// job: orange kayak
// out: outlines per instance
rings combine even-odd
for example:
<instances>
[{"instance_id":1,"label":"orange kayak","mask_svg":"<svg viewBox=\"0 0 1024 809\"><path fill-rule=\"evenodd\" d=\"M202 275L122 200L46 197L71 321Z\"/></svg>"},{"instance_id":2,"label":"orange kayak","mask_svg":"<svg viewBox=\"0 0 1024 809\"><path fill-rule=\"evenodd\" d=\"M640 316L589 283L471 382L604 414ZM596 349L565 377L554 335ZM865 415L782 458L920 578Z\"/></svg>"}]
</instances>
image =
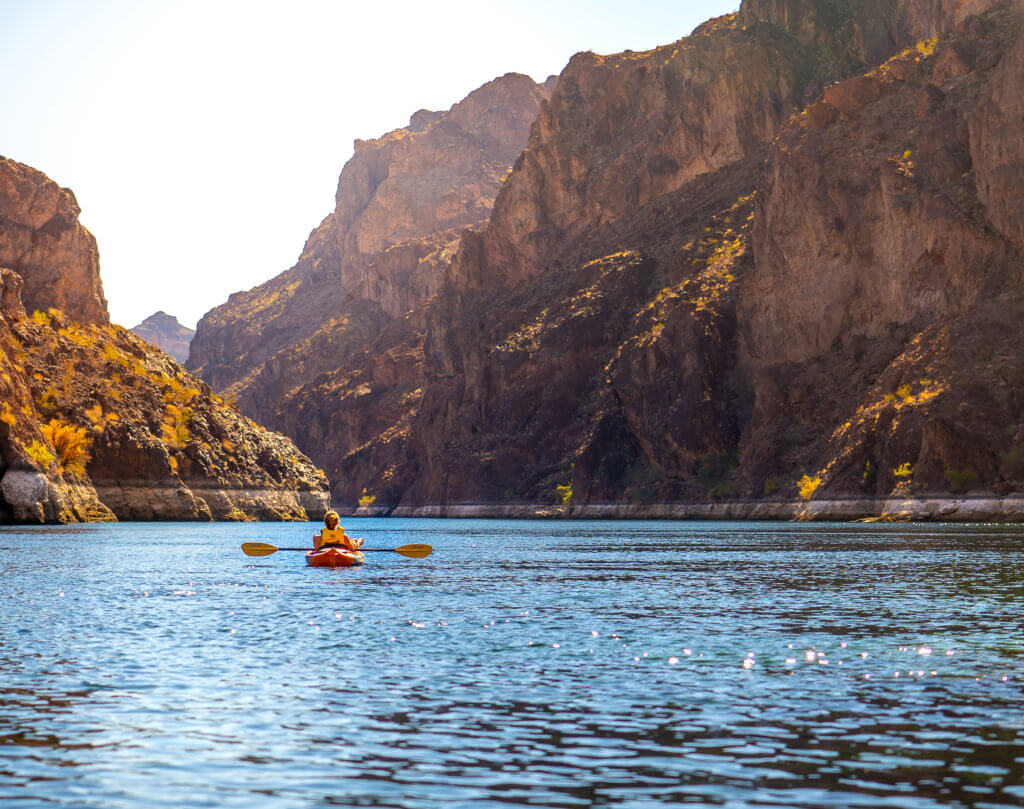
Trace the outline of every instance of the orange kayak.
<instances>
[{"instance_id":1,"label":"orange kayak","mask_svg":"<svg viewBox=\"0 0 1024 809\"><path fill-rule=\"evenodd\" d=\"M364 554L358 551L354 552L332 547L306 552L307 564L312 567L337 568L359 566L364 563Z\"/></svg>"}]
</instances>

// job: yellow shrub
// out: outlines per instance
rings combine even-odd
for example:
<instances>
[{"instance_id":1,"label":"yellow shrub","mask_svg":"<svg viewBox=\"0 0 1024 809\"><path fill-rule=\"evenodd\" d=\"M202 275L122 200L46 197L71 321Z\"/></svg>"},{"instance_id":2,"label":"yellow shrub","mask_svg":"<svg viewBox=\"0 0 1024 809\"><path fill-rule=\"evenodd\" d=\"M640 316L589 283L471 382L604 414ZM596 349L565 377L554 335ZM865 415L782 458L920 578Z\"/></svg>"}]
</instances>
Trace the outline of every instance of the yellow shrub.
<instances>
[{"instance_id":1,"label":"yellow shrub","mask_svg":"<svg viewBox=\"0 0 1024 809\"><path fill-rule=\"evenodd\" d=\"M798 490L801 498L809 501L814 495L822 483L821 476L812 478L805 474L798 483Z\"/></svg>"},{"instance_id":2,"label":"yellow shrub","mask_svg":"<svg viewBox=\"0 0 1024 809\"><path fill-rule=\"evenodd\" d=\"M51 385L41 394L35 398L36 405L42 410L53 410L56 406L56 402L57 392L56 388Z\"/></svg>"},{"instance_id":3,"label":"yellow shrub","mask_svg":"<svg viewBox=\"0 0 1024 809\"><path fill-rule=\"evenodd\" d=\"M78 346L86 348L92 347L95 343L95 339L89 333L84 331L76 324L73 327L59 330L59 334Z\"/></svg>"},{"instance_id":4,"label":"yellow shrub","mask_svg":"<svg viewBox=\"0 0 1024 809\"><path fill-rule=\"evenodd\" d=\"M369 506L373 504L376 500L376 495L366 495L364 489L364 495L360 497L358 502L360 507L364 508Z\"/></svg>"},{"instance_id":5,"label":"yellow shrub","mask_svg":"<svg viewBox=\"0 0 1024 809\"><path fill-rule=\"evenodd\" d=\"M45 313L39 310L35 310L30 318L39 325L44 326L50 325L51 317Z\"/></svg>"},{"instance_id":6,"label":"yellow shrub","mask_svg":"<svg viewBox=\"0 0 1024 809\"><path fill-rule=\"evenodd\" d=\"M913 476L913 465L909 462L907 462L893 470L893 475L898 479L907 479Z\"/></svg>"},{"instance_id":7,"label":"yellow shrub","mask_svg":"<svg viewBox=\"0 0 1024 809\"><path fill-rule=\"evenodd\" d=\"M46 438L56 451L58 462L62 472L80 477L85 474L85 466L88 462L90 457L89 452L90 443L85 428L79 428L60 419L52 419L49 423L41 427L41 431Z\"/></svg>"},{"instance_id":8,"label":"yellow shrub","mask_svg":"<svg viewBox=\"0 0 1024 809\"><path fill-rule=\"evenodd\" d=\"M52 464L54 460L54 456L42 442L35 440L30 446L26 448L26 453L38 466L44 470L48 469Z\"/></svg>"},{"instance_id":9,"label":"yellow shrub","mask_svg":"<svg viewBox=\"0 0 1024 809\"><path fill-rule=\"evenodd\" d=\"M0 421L1 421L11 427L15 426L17 422L17 418L12 412L9 404L5 402L3 406L3 412L0 416Z\"/></svg>"},{"instance_id":10,"label":"yellow shrub","mask_svg":"<svg viewBox=\"0 0 1024 809\"><path fill-rule=\"evenodd\" d=\"M192 439L192 435L188 428L183 424L169 420L165 420L162 424L162 440L168 445L178 449L183 449Z\"/></svg>"},{"instance_id":11,"label":"yellow shrub","mask_svg":"<svg viewBox=\"0 0 1024 809\"><path fill-rule=\"evenodd\" d=\"M120 417L116 412L104 412L101 404L97 403L84 411L86 416L92 423L97 432L102 432L106 426L113 422L118 421Z\"/></svg>"},{"instance_id":12,"label":"yellow shrub","mask_svg":"<svg viewBox=\"0 0 1024 809\"><path fill-rule=\"evenodd\" d=\"M557 486L557 492L560 502L564 505L571 505L574 495L573 485L570 482L569 484Z\"/></svg>"}]
</instances>

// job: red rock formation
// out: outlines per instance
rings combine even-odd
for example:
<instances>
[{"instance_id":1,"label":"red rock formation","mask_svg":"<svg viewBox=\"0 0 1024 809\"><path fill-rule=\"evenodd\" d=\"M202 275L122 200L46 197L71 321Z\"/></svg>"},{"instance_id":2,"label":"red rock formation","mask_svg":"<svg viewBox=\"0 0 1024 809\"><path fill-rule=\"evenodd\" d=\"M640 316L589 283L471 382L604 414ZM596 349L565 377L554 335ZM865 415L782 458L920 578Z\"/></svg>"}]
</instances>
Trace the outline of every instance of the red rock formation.
<instances>
[{"instance_id":1,"label":"red rock formation","mask_svg":"<svg viewBox=\"0 0 1024 809\"><path fill-rule=\"evenodd\" d=\"M1013 390L1021 273L1020 26L1005 5L934 0L876 0L847 4L810 0L747 0L739 14L713 21L678 43L646 53L576 57L566 70L498 197L489 224L462 235L443 285L405 317L342 309L349 322L327 327L257 371L244 404L266 412L329 470L339 500L354 507L471 502L633 502L796 496L796 482L806 474L805 492L847 495L958 488L970 471L988 488L1013 486L1007 443L1024 441L1024 404Z\"/></svg>"},{"instance_id":2,"label":"red rock formation","mask_svg":"<svg viewBox=\"0 0 1024 809\"><path fill-rule=\"evenodd\" d=\"M109 320L99 272L99 258L95 239L78 220L80 209L73 193L59 186L40 172L23 164L0 157L0 211L4 212L0 224L0 265L20 274L23 282L21 295L28 312L56 307L83 323L105 325Z\"/></svg>"},{"instance_id":3,"label":"red rock formation","mask_svg":"<svg viewBox=\"0 0 1024 809\"><path fill-rule=\"evenodd\" d=\"M121 519L304 519L321 517L329 502L324 476L286 439L256 426L168 357L125 330L109 324L100 278L95 240L78 222L74 196L35 170L9 160L0 160L0 261L9 265L0 272L0 521L55 522Z\"/></svg>"},{"instance_id":4,"label":"red rock formation","mask_svg":"<svg viewBox=\"0 0 1024 809\"><path fill-rule=\"evenodd\" d=\"M335 209L310 236L296 267L250 291L233 295L227 303L211 311L199 322L189 366L218 389L233 389L249 404L267 397L248 377L279 352L294 348L343 317L346 305L359 300L358 309L379 311L384 318L396 318L432 294L439 285L461 230L487 221L496 192L526 140L541 101L550 94L550 88L519 74L510 74L484 85L445 113L417 112L410 125L375 140L355 141L356 153L341 171ZM306 378L323 369L315 361ZM373 328L364 338L373 339ZM263 375L273 377L271 368Z\"/></svg>"},{"instance_id":5,"label":"red rock formation","mask_svg":"<svg viewBox=\"0 0 1024 809\"><path fill-rule=\"evenodd\" d=\"M51 438L53 464L37 463L40 469L92 485L100 501L120 519L142 520L251 519L275 520L320 518L327 507L324 477L286 438L259 427L163 353L121 327L78 326L54 310L52 315L18 321L12 328L30 382L35 418L42 425L62 424L79 430L88 455L79 472L63 461Z\"/></svg>"},{"instance_id":6,"label":"red rock formation","mask_svg":"<svg viewBox=\"0 0 1024 809\"><path fill-rule=\"evenodd\" d=\"M740 304L744 354L754 376L757 402L744 445L743 469L753 476L797 468L822 482L817 494L949 490L951 477L967 473L987 489L1004 485L1001 459L1015 439L1024 411L1011 381L1021 372L1015 347L1023 335L1020 285L1024 278L1020 237L1024 220L1019 167L1024 161L1024 122L1021 24L1005 6L964 22L955 32L884 65L870 80L880 86L825 127L798 120L773 149L758 203L753 245L756 263Z\"/></svg>"},{"instance_id":7,"label":"red rock formation","mask_svg":"<svg viewBox=\"0 0 1024 809\"><path fill-rule=\"evenodd\" d=\"M739 437L739 413L728 380L734 363L733 324L738 279L749 263L746 241L757 154L825 76L837 47L851 66L872 32L825 30L819 43L798 41L767 20L744 25L736 15L710 22L685 40L645 54L579 55L566 69L498 201L487 229L464 235L446 284L424 314L409 320L411 330L425 320L424 338L399 337L410 350L389 353L412 358L413 373L392 384L393 368L369 357L389 354L386 342L284 397L278 424L298 436L314 428L342 500L377 497L380 502L457 502L462 500L545 499L572 480L579 497L616 499L632 488L638 496L681 496L708 455L728 457Z\"/></svg>"}]
</instances>

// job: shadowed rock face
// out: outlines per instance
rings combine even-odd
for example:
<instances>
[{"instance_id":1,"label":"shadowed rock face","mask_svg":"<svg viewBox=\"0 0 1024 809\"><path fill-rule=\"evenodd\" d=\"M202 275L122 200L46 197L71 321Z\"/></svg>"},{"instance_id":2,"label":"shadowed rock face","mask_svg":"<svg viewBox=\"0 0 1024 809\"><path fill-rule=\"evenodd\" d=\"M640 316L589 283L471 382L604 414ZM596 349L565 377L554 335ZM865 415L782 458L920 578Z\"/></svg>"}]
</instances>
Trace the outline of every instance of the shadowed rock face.
<instances>
[{"instance_id":1,"label":"shadowed rock face","mask_svg":"<svg viewBox=\"0 0 1024 809\"><path fill-rule=\"evenodd\" d=\"M188 359L190 343L196 331L187 328L182 325L172 316L160 311L147 318L140 324L132 328L133 332L147 342L160 348L179 363L183 363Z\"/></svg>"},{"instance_id":2,"label":"shadowed rock face","mask_svg":"<svg viewBox=\"0 0 1024 809\"><path fill-rule=\"evenodd\" d=\"M94 239L78 222L74 197L34 169L4 159L0 164L0 258L10 266L0 268L0 520L22 522L68 522L84 520L298 519L321 518L329 502L324 475L287 439L258 427L163 353L121 327L110 325L103 298Z\"/></svg>"},{"instance_id":3,"label":"shadowed rock face","mask_svg":"<svg viewBox=\"0 0 1024 809\"><path fill-rule=\"evenodd\" d=\"M295 267L251 291L234 294L228 302L208 313L199 324L188 366L216 388L235 391L250 412L272 411L272 403L283 386L295 386L280 379L277 369L287 352L304 354L303 382L339 364L334 357L323 359L306 341L318 342L330 331L353 331L348 322L355 315L367 328L362 341L376 337L384 323L399 317L437 290L462 229L486 223L499 187L527 139L541 101L550 96L550 88L521 75L510 74L486 84L444 113L417 112L408 128L396 130L376 140L356 141L355 154L343 169L339 182L335 209L310 236Z\"/></svg>"},{"instance_id":4,"label":"shadowed rock face","mask_svg":"<svg viewBox=\"0 0 1024 809\"><path fill-rule=\"evenodd\" d=\"M795 496L799 478L820 497L948 490L973 475L989 489L1013 487L1024 474L1024 403L1017 394L1021 267L1021 53L1019 20L1005 4L901 1L852 3L747 1L739 14L712 21L684 40L648 53L574 57L538 117L525 150L499 193L489 224L461 235L442 285L403 319L346 310L347 325L320 330L306 349L280 355L276 393L256 405L328 470L337 499L353 507L472 502L645 502ZM288 371L316 355L331 358L306 375ZM1021 463L1003 456L1018 443Z\"/></svg>"},{"instance_id":5,"label":"shadowed rock face","mask_svg":"<svg viewBox=\"0 0 1024 809\"><path fill-rule=\"evenodd\" d=\"M1024 403L1019 394L1022 295L1021 227L1024 222L1020 167L1024 153L1024 70L1020 20L1007 5L988 13L965 21L953 33L897 57L858 82L874 87L872 93L834 88L821 105L793 123L771 151L758 202L753 244L756 267L741 302L742 352L755 380L756 404L742 449L742 468L752 475L796 468L821 481L819 495L959 490L969 483L1008 491L1024 474L1011 457L1024 443Z\"/></svg>"}]
</instances>

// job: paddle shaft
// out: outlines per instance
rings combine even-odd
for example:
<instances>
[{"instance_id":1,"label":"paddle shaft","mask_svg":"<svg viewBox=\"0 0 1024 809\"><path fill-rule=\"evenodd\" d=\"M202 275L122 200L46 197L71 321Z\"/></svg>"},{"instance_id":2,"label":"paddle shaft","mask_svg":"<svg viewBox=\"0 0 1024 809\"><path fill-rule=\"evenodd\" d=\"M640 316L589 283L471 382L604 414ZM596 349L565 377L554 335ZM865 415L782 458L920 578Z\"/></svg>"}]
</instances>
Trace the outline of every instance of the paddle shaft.
<instances>
[{"instance_id":1,"label":"paddle shaft","mask_svg":"<svg viewBox=\"0 0 1024 809\"><path fill-rule=\"evenodd\" d=\"M361 547L357 550L364 553L371 552L395 552L396 549L386 548L365 548ZM307 547L305 548L277 548L277 551L283 551L308 552L315 549ZM333 544L326 544L315 550L321 550L335 548L348 551L349 549L344 546Z\"/></svg>"},{"instance_id":2,"label":"paddle shaft","mask_svg":"<svg viewBox=\"0 0 1024 809\"><path fill-rule=\"evenodd\" d=\"M396 553L407 558L425 558L433 553L433 548L425 544L413 544L395 548L366 548L366 552ZM313 552L313 549L305 548L281 548L265 543L243 543L242 550L245 554L251 557L261 557L271 555L280 551ZM349 549L336 543L328 543L315 550L340 549L351 553Z\"/></svg>"}]
</instances>

